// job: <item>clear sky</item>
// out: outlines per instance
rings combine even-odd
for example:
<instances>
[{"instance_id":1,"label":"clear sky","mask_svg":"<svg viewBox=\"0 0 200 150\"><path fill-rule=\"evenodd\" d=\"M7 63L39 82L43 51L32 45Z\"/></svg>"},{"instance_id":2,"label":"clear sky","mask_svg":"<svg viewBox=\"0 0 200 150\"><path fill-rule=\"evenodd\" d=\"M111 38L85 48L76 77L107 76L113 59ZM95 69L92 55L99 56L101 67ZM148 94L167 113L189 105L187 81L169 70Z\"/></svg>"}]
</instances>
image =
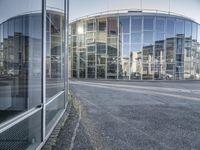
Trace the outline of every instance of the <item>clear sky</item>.
<instances>
[{"instance_id":1,"label":"clear sky","mask_svg":"<svg viewBox=\"0 0 200 150\"><path fill-rule=\"evenodd\" d=\"M141 8L141 5L143 9L155 9L174 12L191 18L195 20L200 23L200 0L70 0L70 20L72 20L80 17L98 12L111 10L122 9Z\"/></svg>"}]
</instances>

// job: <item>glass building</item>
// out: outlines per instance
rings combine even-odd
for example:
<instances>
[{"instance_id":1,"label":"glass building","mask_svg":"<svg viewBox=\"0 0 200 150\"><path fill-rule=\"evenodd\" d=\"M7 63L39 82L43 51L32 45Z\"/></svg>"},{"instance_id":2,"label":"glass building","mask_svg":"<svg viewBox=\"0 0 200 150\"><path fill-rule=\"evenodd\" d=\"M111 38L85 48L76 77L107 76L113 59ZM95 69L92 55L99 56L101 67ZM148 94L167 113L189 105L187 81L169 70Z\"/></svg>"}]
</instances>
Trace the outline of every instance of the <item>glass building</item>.
<instances>
[{"instance_id":1,"label":"glass building","mask_svg":"<svg viewBox=\"0 0 200 150\"><path fill-rule=\"evenodd\" d=\"M200 25L196 22L189 18L171 13L167 12L150 11L144 10L140 11L136 11L123 11L104 13L100 13L96 15L84 17L75 21L70 24L70 77L73 78L100 79L112 79L135 80L200 80Z\"/></svg>"},{"instance_id":2,"label":"glass building","mask_svg":"<svg viewBox=\"0 0 200 150\"><path fill-rule=\"evenodd\" d=\"M44 144L64 112L67 104L67 66L66 35L66 4L66 0L1 0L0 3L0 85L0 150L29 150L40 149Z\"/></svg>"}]
</instances>

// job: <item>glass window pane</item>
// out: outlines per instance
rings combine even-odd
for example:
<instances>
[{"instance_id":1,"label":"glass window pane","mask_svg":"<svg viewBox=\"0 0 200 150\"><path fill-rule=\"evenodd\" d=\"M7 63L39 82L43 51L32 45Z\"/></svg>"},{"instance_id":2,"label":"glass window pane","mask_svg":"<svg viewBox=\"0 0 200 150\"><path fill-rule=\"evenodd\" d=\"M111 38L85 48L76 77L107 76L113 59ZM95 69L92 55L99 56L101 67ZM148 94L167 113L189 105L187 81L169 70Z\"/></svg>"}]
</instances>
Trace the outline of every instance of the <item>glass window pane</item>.
<instances>
[{"instance_id":1,"label":"glass window pane","mask_svg":"<svg viewBox=\"0 0 200 150\"><path fill-rule=\"evenodd\" d=\"M184 35L184 21L179 19L177 19L176 22L176 34L180 36Z\"/></svg>"},{"instance_id":2,"label":"glass window pane","mask_svg":"<svg viewBox=\"0 0 200 150\"><path fill-rule=\"evenodd\" d=\"M166 32L167 38L170 38L175 36L175 20L173 19L167 19L167 31Z\"/></svg>"},{"instance_id":3,"label":"glass window pane","mask_svg":"<svg viewBox=\"0 0 200 150\"><path fill-rule=\"evenodd\" d=\"M142 29L142 17L131 17L131 26L132 24L131 28L131 32L138 32L139 30L139 33Z\"/></svg>"},{"instance_id":4,"label":"glass window pane","mask_svg":"<svg viewBox=\"0 0 200 150\"><path fill-rule=\"evenodd\" d=\"M106 31L106 20L99 20L98 23L98 27L99 31Z\"/></svg>"},{"instance_id":5,"label":"glass window pane","mask_svg":"<svg viewBox=\"0 0 200 150\"><path fill-rule=\"evenodd\" d=\"M129 33L130 27L130 17L129 16L127 17L120 17L119 20L119 27L120 33Z\"/></svg>"},{"instance_id":6,"label":"glass window pane","mask_svg":"<svg viewBox=\"0 0 200 150\"><path fill-rule=\"evenodd\" d=\"M105 54L106 52L106 44L97 44L97 54Z\"/></svg>"},{"instance_id":7,"label":"glass window pane","mask_svg":"<svg viewBox=\"0 0 200 150\"><path fill-rule=\"evenodd\" d=\"M42 141L42 115L41 111L39 111L28 118L15 125L9 129L8 129L4 132L0 134L0 149L5 150L19 150L36 149Z\"/></svg>"},{"instance_id":8,"label":"glass window pane","mask_svg":"<svg viewBox=\"0 0 200 150\"><path fill-rule=\"evenodd\" d=\"M185 37L191 37L192 35L192 25L190 21L185 21Z\"/></svg>"},{"instance_id":9,"label":"glass window pane","mask_svg":"<svg viewBox=\"0 0 200 150\"><path fill-rule=\"evenodd\" d=\"M122 44L123 52L123 57L127 57L128 59L129 55L129 44L124 44L123 46Z\"/></svg>"},{"instance_id":10,"label":"glass window pane","mask_svg":"<svg viewBox=\"0 0 200 150\"><path fill-rule=\"evenodd\" d=\"M64 49L63 45L64 39L64 34L63 30L64 26L64 20L63 22L64 17L62 15L52 13L48 14L49 18L48 19L51 27L49 33L47 30L47 37L52 40L46 43L48 44L50 48L48 49L47 50L46 62L47 62L46 66L46 70L47 86L46 84L47 92L47 98L50 98L56 94L64 89Z\"/></svg>"},{"instance_id":11,"label":"glass window pane","mask_svg":"<svg viewBox=\"0 0 200 150\"><path fill-rule=\"evenodd\" d=\"M131 43L141 43L141 33L132 33L131 36Z\"/></svg>"},{"instance_id":12,"label":"glass window pane","mask_svg":"<svg viewBox=\"0 0 200 150\"><path fill-rule=\"evenodd\" d=\"M54 100L49 104L46 107L46 134L48 134L51 129L63 111L64 109L64 94L62 94Z\"/></svg>"},{"instance_id":13,"label":"glass window pane","mask_svg":"<svg viewBox=\"0 0 200 150\"><path fill-rule=\"evenodd\" d=\"M105 66L97 66L97 78L100 79L105 79Z\"/></svg>"},{"instance_id":14,"label":"glass window pane","mask_svg":"<svg viewBox=\"0 0 200 150\"><path fill-rule=\"evenodd\" d=\"M118 33L118 19L115 17L110 17L112 18L108 18L108 36L116 36Z\"/></svg>"},{"instance_id":15,"label":"glass window pane","mask_svg":"<svg viewBox=\"0 0 200 150\"><path fill-rule=\"evenodd\" d=\"M145 41L143 41L145 45L148 45L153 44L153 32L149 31L144 31L144 38L143 36L144 40Z\"/></svg>"},{"instance_id":16,"label":"glass window pane","mask_svg":"<svg viewBox=\"0 0 200 150\"><path fill-rule=\"evenodd\" d=\"M164 32L165 30L165 18L157 17L156 20L156 31L160 32Z\"/></svg>"},{"instance_id":17,"label":"glass window pane","mask_svg":"<svg viewBox=\"0 0 200 150\"><path fill-rule=\"evenodd\" d=\"M41 18L41 14L29 14L31 15L20 16L12 18L5 22L1 28L3 33L4 38L1 41L2 48L1 53L3 56L3 62L0 67L0 111L0 123L9 119L20 113L37 106L41 104L41 66L42 62L41 58L42 54L42 41Z\"/></svg>"},{"instance_id":18,"label":"glass window pane","mask_svg":"<svg viewBox=\"0 0 200 150\"><path fill-rule=\"evenodd\" d=\"M94 29L95 24L94 24L93 20L89 21L87 23L87 31L93 31Z\"/></svg>"},{"instance_id":19,"label":"glass window pane","mask_svg":"<svg viewBox=\"0 0 200 150\"><path fill-rule=\"evenodd\" d=\"M196 23L192 23L192 38L193 40L197 40L197 24Z\"/></svg>"},{"instance_id":20,"label":"glass window pane","mask_svg":"<svg viewBox=\"0 0 200 150\"><path fill-rule=\"evenodd\" d=\"M158 41L163 41L164 39L165 34L163 33L159 33L159 32L155 34L155 40Z\"/></svg>"},{"instance_id":21,"label":"glass window pane","mask_svg":"<svg viewBox=\"0 0 200 150\"><path fill-rule=\"evenodd\" d=\"M154 21L154 17L144 17L144 30L153 30Z\"/></svg>"}]
</instances>

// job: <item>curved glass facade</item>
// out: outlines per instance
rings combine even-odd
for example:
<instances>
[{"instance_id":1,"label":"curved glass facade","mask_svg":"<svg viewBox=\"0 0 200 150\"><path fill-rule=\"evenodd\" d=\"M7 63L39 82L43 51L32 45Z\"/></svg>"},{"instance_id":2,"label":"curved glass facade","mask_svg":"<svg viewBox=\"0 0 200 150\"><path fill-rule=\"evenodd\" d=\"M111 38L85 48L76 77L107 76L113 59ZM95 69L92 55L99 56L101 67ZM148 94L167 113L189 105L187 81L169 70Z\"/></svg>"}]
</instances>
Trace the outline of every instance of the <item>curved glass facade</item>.
<instances>
[{"instance_id":1,"label":"curved glass facade","mask_svg":"<svg viewBox=\"0 0 200 150\"><path fill-rule=\"evenodd\" d=\"M67 104L67 84L66 75L67 71L66 64L66 51L65 47L66 41L65 32L66 30L65 9L64 5L66 4L65 0L38 0L34 1L28 0L19 0L15 1L10 0L0 1L0 12L7 12L3 6L9 6L14 3L16 3L16 10L14 9L8 13L8 16L4 15L0 18L0 149L19 150L29 149L30 150L39 149L43 146L64 112ZM11 13L13 17L9 17ZM17 11L20 14L16 14Z\"/></svg>"},{"instance_id":2,"label":"curved glass facade","mask_svg":"<svg viewBox=\"0 0 200 150\"><path fill-rule=\"evenodd\" d=\"M70 31L71 37L70 52L71 68L70 70L71 78L83 78L106 79L144 80L185 80L190 79L195 80L200 79L200 52L199 45L200 41L198 40L200 36L199 32L200 28L199 24L189 19L173 15L154 13L130 12L129 13L117 14L112 14L87 18L82 19L71 23L71 27Z\"/></svg>"}]
</instances>

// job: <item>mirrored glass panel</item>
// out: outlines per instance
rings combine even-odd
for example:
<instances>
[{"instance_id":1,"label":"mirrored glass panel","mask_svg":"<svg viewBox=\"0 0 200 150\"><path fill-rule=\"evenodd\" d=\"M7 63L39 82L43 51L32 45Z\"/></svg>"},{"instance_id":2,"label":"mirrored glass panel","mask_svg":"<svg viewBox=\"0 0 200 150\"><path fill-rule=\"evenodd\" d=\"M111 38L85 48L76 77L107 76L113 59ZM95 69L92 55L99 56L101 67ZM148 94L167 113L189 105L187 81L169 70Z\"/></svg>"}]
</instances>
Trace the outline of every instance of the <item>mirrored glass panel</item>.
<instances>
[{"instance_id":1,"label":"mirrored glass panel","mask_svg":"<svg viewBox=\"0 0 200 150\"><path fill-rule=\"evenodd\" d=\"M130 27L130 17L128 16L126 17L119 17L119 27L120 33L129 33Z\"/></svg>"},{"instance_id":2,"label":"mirrored glass panel","mask_svg":"<svg viewBox=\"0 0 200 150\"><path fill-rule=\"evenodd\" d=\"M34 14L24 15L11 18L7 20L1 24L1 46L0 55L2 58L0 64L0 123L1 123L15 116L20 113L28 110L32 108L36 107L41 104L41 79L42 49L42 43L41 14L36 13Z\"/></svg>"},{"instance_id":3,"label":"mirrored glass panel","mask_svg":"<svg viewBox=\"0 0 200 150\"><path fill-rule=\"evenodd\" d=\"M64 16L63 11L57 12L52 12L54 11L48 12L47 10L47 23L46 25L48 30L47 31L46 36L47 34L47 39L46 44L47 42L46 62L46 77L47 83L46 88L46 94L47 98L50 98L48 100L56 94L64 89L64 50L65 52L64 45ZM58 3L60 3L64 4L64 0L59 0ZM80 45L82 45L81 42L80 38L78 38L79 44ZM50 1L47 1L47 6L50 5ZM64 10L63 6L59 9Z\"/></svg>"}]
</instances>

